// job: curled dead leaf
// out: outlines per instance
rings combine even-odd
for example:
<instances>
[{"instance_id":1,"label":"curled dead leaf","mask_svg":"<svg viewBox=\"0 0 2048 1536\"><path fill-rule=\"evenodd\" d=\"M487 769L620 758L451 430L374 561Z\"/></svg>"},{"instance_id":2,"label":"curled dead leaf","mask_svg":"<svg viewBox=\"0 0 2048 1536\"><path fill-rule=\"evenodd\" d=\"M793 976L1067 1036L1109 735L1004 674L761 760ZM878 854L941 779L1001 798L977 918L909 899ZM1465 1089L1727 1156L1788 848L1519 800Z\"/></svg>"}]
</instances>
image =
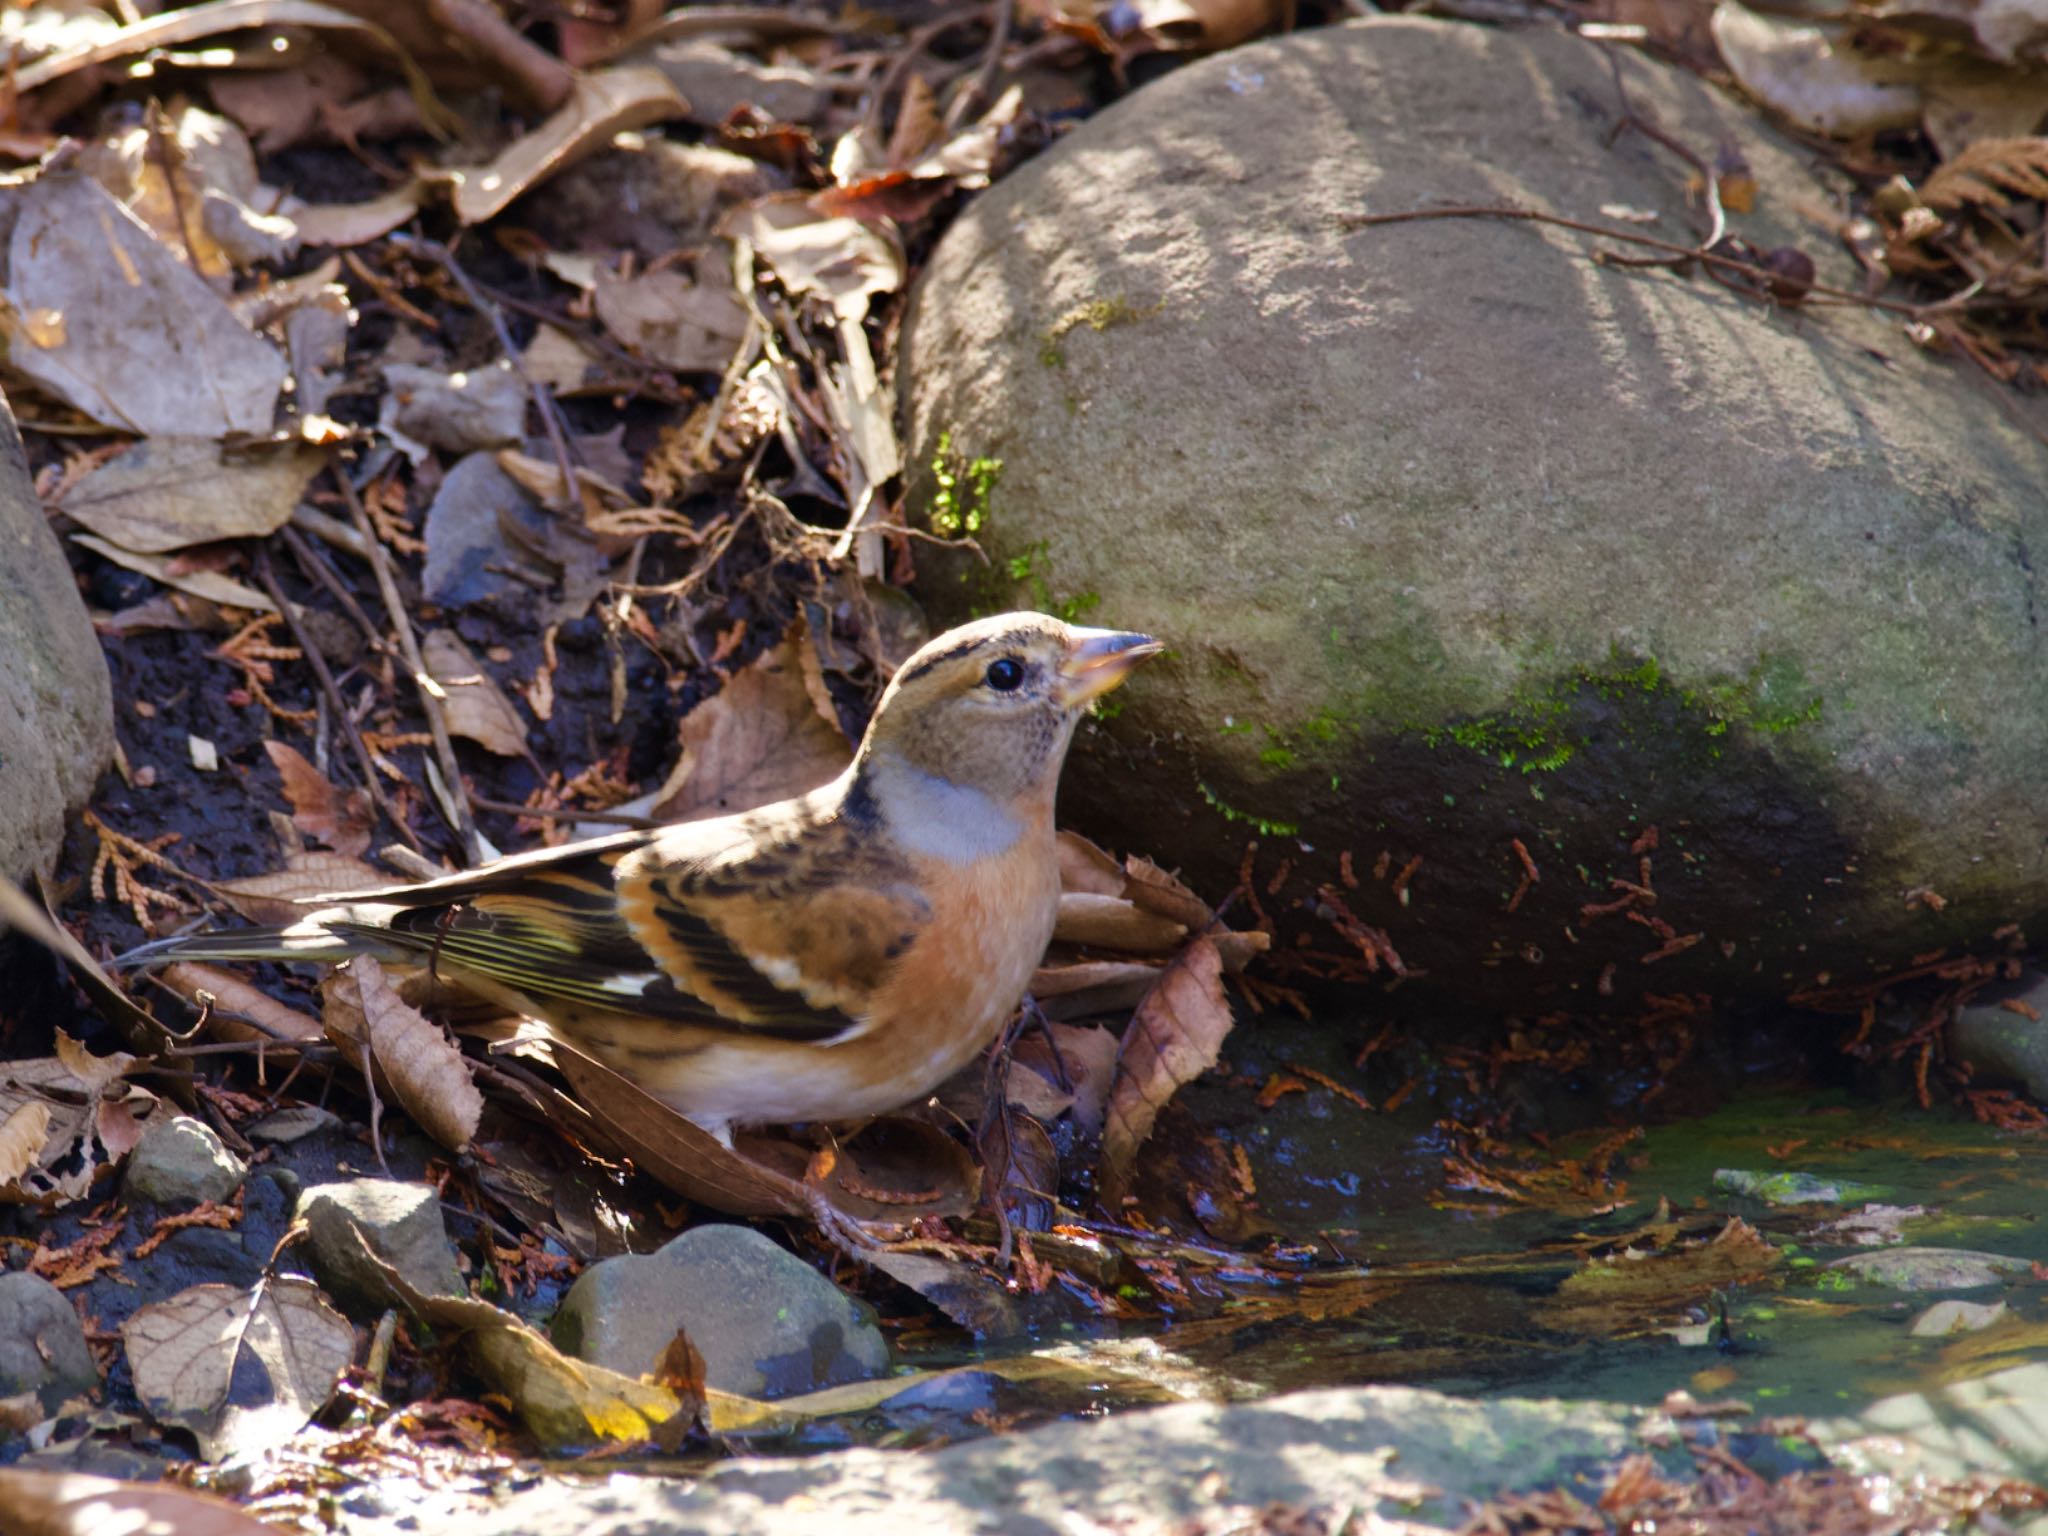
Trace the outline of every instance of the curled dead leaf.
<instances>
[{"instance_id":1,"label":"curled dead leaf","mask_svg":"<svg viewBox=\"0 0 2048 1536\"><path fill-rule=\"evenodd\" d=\"M307 852L288 857L282 870L235 880L207 883L207 889L227 901L241 916L256 924L286 925L306 915L306 899L369 890L390 885L393 877L360 860L337 852Z\"/></svg>"},{"instance_id":2,"label":"curled dead leaf","mask_svg":"<svg viewBox=\"0 0 2048 1536\"><path fill-rule=\"evenodd\" d=\"M437 1142L457 1152L466 1150L475 1136L483 1108L482 1093L476 1088L468 1061L441 1029L400 997L381 966L372 957L359 956L344 969L330 974L323 984L325 1033L355 1061L366 1041L381 1081L378 1085Z\"/></svg>"},{"instance_id":3,"label":"curled dead leaf","mask_svg":"<svg viewBox=\"0 0 2048 1536\"><path fill-rule=\"evenodd\" d=\"M700 704L681 721L681 759L655 798L651 814L665 821L688 821L747 810L802 793L830 780L847 766L852 753L837 729L821 718L804 683L801 650L805 641L795 628L781 643L732 677L718 694Z\"/></svg>"},{"instance_id":4,"label":"curled dead leaf","mask_svg":"<svg viewBox=\"0 0 2048 1536\"><path fill-rule=\"evenodd\" d=\"M1100 1186L1105 1204L1114 1210L1127 1188L1137 1150L1150 1134L1159 1112L1179 1087L1214 1066L1234 1019L1223 991L1221 957L1212 941L1199 936L1163 971L1136 1011L1121 1044L1104 1127Z\"/></svg>"},{"instance_id":5,"label":"curled dead leaf","mask_svg":"<svg viewBox=\"0 0 2048 1536\"><path fill-rule=\"evenodd\" d=\"M268 535L288 521L307 484L324 463L324 455L307 444L268 445L227 457L213 437L158 437L138 442L98 466L64 491L54 508L115 544L143 553L162 553L221 539Z\"/></svg>"},{"instance_id":6,"label":"curled dead leaf","mask_svg":"<svg viewBox=\"0 0 2048 1536\"><path fill-rule=\"evenodd\" d=\"M284 792L292 807L292 822L302 832L343 855L361 854L368 849L374 817L368 794L359 788L344 795L310 761L286 743L271 738L264 743L268 755L281 776Z\"/></svg>"},{"instance_id":7,"label":"curled dead leaf","mask_svg":"<svg viewBox=\"0 0 2048 1536\"><path fill-rule=\"evenodd\" d=\"M59 1030L53 1057L0 1063L0 1166L12 1175L0 1184L0 1202L48 1205L84 1197L98 1172L130 1151L159 1104L156 1095L124 1079L138 1059L123 1052L97 1058Z\"/></svg>"},{"instance_id":8,"label":"curled dead leaf","mask_svg":"<svg viewBox=\"0 0 2048 1536\"><path fill-rule=\"evenodd\" d=\"M158 974L159 980L197 1007L203 994L211 1000L208 1006L208 1031L214 1038L229 1040L273 1039L315 1041L324 1037L320 1022L282 1003L239 976L216 967L190 962L180 962L164 967Z\"/></svg>"},{"instance_id":9,"label":"curled dead leaf","mask_svg":"<svg viewBox=\"0 0 2048 1536\"><path fill-rule=\"evenodd\" d=\"M162 1482L129 1482L71 1472L48 1472L0 1468L0 1525L17 1536L106 1536L112 1532L134 1532L141 1536L173 1532L180 1536L276 1536L277 1527L250 1517L228 1502Z\"/></svg>"},{"instance_id":10,"label":"curled dead leaf","mask_svg":"<svg viewBox=\"0 0 2048 1536\"><path fill-rule=\"evenodd\" d=\"M1056 942L1142 954L1170 954L1187 934L1186 925L1120 897L1065 891L1061 896L1054 936Z\"/></svg>"}]
</instances>

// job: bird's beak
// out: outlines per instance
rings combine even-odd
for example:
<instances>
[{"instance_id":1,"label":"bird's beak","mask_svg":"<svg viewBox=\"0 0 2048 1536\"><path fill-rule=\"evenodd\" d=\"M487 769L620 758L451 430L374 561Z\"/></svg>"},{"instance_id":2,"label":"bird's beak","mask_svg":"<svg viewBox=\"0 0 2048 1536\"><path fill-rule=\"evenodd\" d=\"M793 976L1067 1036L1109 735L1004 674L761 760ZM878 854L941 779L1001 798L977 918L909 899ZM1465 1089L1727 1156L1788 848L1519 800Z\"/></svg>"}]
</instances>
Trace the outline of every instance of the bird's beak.
<instances>
[{"instance_id":1,"label":"bird's beak","mask_svg":"<svg viewBox=\"0 0 2048 1536\"><path fill-rule=\"evenodd\" d=\"M1061 703L1068 708L1079 708L1117 687L1141 662L1165 649L1161 642L1142 634L1069 626L1066 654L1059 666Z\"/></svg>"}]
</instances>

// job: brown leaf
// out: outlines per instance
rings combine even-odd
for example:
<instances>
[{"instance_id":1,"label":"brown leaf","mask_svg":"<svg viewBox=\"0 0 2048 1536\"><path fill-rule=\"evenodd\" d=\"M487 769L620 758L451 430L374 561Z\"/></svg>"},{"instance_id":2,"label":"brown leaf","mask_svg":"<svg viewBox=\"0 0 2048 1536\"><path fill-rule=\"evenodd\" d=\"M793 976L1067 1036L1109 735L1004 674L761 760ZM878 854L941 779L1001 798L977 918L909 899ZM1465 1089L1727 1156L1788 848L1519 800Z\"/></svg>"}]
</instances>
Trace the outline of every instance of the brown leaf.
<instances>
[{"instance_id":1,"label":"brown leaf","mask_svg":"<svg viewBox=\"0 0 2048 1536\"><path fill-rule=\"evenodd\" d=\"M812 1150L787 1138L760 1132L738 1132L731 1148L603 1064L558 1041L551 1046L555 1060L593 1119L644 1174L678 1193L728 1214L810 1216L820 1203L854 1221L908 1222L922 1216L963 1214L972 1209L979 1190L979 1171L966 1149L929 1123L898 1116L874 1121L839 1146L829 1172L820 1180L808 1181Z\"/></svg>"},{"instance_id":2,"label":"brown leaf","mask_svg":"<svg viewBox=\"0 0 2048 1536\"><path fill-rule=\"evenodd\" d=\"M1125 868L1129 884L1124 894L1138 905L1184 925L1190 932L1200 932L1214 920L1214 911L1175 877L1142 855L1126 858Z\"/></svg>"},{"instance_id":3,"label":"brown leaf","mask_svg":"<svg viewBox=\"0 0 2048 1536\"><path fill-rule=\"evenodd\" d=\"M619 133L685 115L688 104L661 72L648 66L630 66L576 76L567 101L537 128L515 141L488 164L450 172L455 213L463 224L479 224L497 215L515 199L550 176L610 143Z\"/></svg>"},{"instance_id":4,"label":"brown leaf","mask_svg":"<svg viewBox=\"0 0 2048 1536\"><path fill-rule=\"evenodd\" d=\"M147 1090L125 1081L124 1075L137 1061L125 1052L97 1058L59 1030L53 1057L0 1063L0 1144L6 1145L5 1167L13 1176L0 1183L0 1202L50 1205L85 1196L100 1169L119 1158L139 1139L141 1123L156 1111L159 1100Z\"/></svg>"},{"instance_id":5,"label":"brown leaf","mask_svg":"<svg viewBox=\"0 0 2048 1536\"><path fill-rule=\"evenodd\" d=\"M224 1284L195 1285L163 1302L141 1307L121 1326L122 1340L138 1397L156 1420L193 1431L207 1460L215 1460L278 1444L296 1433L325 1402L354 1355L354 1330L310 1280L274 1275L247 1289Z\"/></svg>"},{"instance_id":6,"label":"brown leaf","mask_svg":"<svg viewBox=\"0 0 2048 1536\"><path fill-rule=\"evenodd\" d=\"M394 877L344 853L312 851L288 856L282 870L236 880L207 883L207 889L226 900L241 916L256 924L286 925L307 915L306 899L347 894L391 885Z\"/></svg>"},{"instance_id":7,"label":"brown leaf","mask_svg":"<svg viewBox=\"0 0 2048 1536\"><path fill-rule=\"evenodd\" d=\"M981 1268L966 1262L929 1253L882 1249L862 1252L858 1257L925 1298L946 1315L981 1338L1010 1337L1024 1331L1017 1307L1001 1283Z\"/></svg>"},{"instance_id":8,"label":"brown leaf","mask_svg":"<svg viewBox=\"0 0 2048 1536\"><path fill-rule=\"evenodd\" d=\"M1170 954L1187 935L1186 925L1120 897L1078 892L1062 892L1054 936L1056 942L1144 954Z\"/></svg>"},{"instance_id":9,"label":"brown leaf","mask_svg":"<svg viewBox=\"0 0 2048 1536\"><path fill-rule=\"evenodd\" d=\"M677 1414L656 1427L655 1439L663 1449L674 1451L692 1428L702 1420L707 1399L706 1362L683 1328L679 1328L656 1362L652 1375L655 1384L673 1393L682 1407Z\"/></svg>"},{"instance_id":10,"label":"brown leaf","mask_svg":"<svg viewBox=\"0 0 2048 1536\"><path fill-rule=\"evenodd\" d=\"M274 739L264 742L266 751L282 778L284 792L292 807L292 820L297 829L342 855L358 855L368 850L374 818L368 794L359 788L344 796L309 760L288 744Z\"/></svg>"},{"instance_id":11,"label":"brown leaf","mask_svg":"<svg viewBox=\"0 0 2048 1536\"><path fill-rule=\"evenodd\" d=\"M698 705L681 723L681 759L655 798L651 816L670 821L688 821L748 810L819 787L844 769L852 755L840 732L820 718L802 679L801 636L793 630L780 645L732 677L720 693Z\"/></svg>"},{"instance_id":12,"label":"brown leaf","mask_svg":"<svg viewBox=\"0 0 2048 1536\"><path fill-rule=\"evenodd\" d=\"M1049 1030L1068 1084L1068 1105L1077 1126L1091 1136L1102 1131L1110 1087L1114 1079L1119 1042L1117 1035L1107 1028L1052 1023ZM1031 1034L1019 1042L1015 1054L1018 1065L1029 1063L1028 1070L1055 1084L1058 1077L1051 1058L1051 1048L1043 1035Z\"/></svg>"},{"instance_id":13,"label":"brown leaf","mask_svg":"<svg viewBox=\"0 0 2048 1536\"><path fill-rule=\"evenodd\" d=\"M1041 966L1031 979L1030 993L1050 1019L1065 1020L1125 1012L1147 995L1162 972L1159 964L1136 961L1087 961Z\"/></svg>"},{"instance_id":14,"label":"brown leaf","mask_svg":"<svg viewBox=\"0 0 2048 1536\"><path fill-rule=\"evenodd\" d=\"M144 553L163 553L214 540L268 535L288 521L309 481L325 462L324 454L306 444L290 444L226 456L212 437L158 437L138 442L93 469L63 492L53 507L116 545Z\"/></svg>"},{"instance_id":15,"label":"brown leaf","mask_svg":"<svg viewBox=\"0 0 2048 1536\"><path fill-rule=\"evenodd\" d=\"M466 645L451 630L436 629L423 638L422 658L428 673L443 695L442 704L449 731L475 741L499 756L524 756L527 752L524 725L512 703Z\"/></svg>"},{"instance_id":16,"label":"brown leaf","mask_svg":"<svg viewBox=\"0 0 2048 1536\"><path fill-rule=\"evenodd\" d=\"M1055 836L1063 892L1118 897L1126 895L1127 879L1123 870L1111 856L1090 840L1074 832L1062 829Z\"/></svg>"},{"instance_id":17,"label":"brown leaf","mask_svg":"<svg viewBox=\"0 0 2048 1536\"><path fill-rule=\"evenodd\" d=\"M1104 1203L1113 1211L1126 1190L1137 1150L1150 1134L1158 1114L1177 1089L1214 1065L1234 1019L1223 991L1221 959L1212 941L1198 937L1165 969L1134 1015L1121 1044L1104 1127L1101 1176Z\"/></svg>"},{"instance_id":18,"label":"brown leaf","mask_svg":"<svg viewBox=\"0 0 2048 1536\"><path fill-rule=\"evenodd\" d=\"M379 1084L435 1141L459 1153L467 1149L476 1132L484 1104L465 1057L438 1026L401 998L376 960L362 955L323 982L326 1033L354 1060L360 1060L360 1044L366 1037L375 1064L384 1081Z\"/></svg>"},{"instance_id":19,"label":"brown leaf","mask_svg":"<svg viewBox=\"0 0 2048 1536\"><path fill-rule=\"evenodd\" d=\"M822 217L811 207L807 193L795 192L758 199L728 218L725 231L750 243L772 268L784 287L797 296L812 292L825 299L844 320L857 321L865 315L871 296L896 291L904 283L907 267L898 243L885 232L850 217Z\"/></svg>"},{"instance_id":20,"label":"brown leaf","mask_svg":"<svg viewBox=\"0 0 2048 1536\"><path fill-rule=\"evenodd\" d=\"M237 975L212 966L190 962L178 962L163 968L158 979L197 1007L201 992L210 995L218 1011L210 1015L208 1029L214 1038L229 1040L277 1039L315 1041L323 1039L323 1029L317 1020L280 1002ZM241 1014L261 1028L256 1028L223 1014Z\"/></svg>"},{"instance_id":21,"label":"brown leaf","mask_svg":"<svg viewBox=\"0 0 2048 1536\"><path fill-rule=\"evenodd\" d=\"M622 346L662 368L683 372L721 372L729 365L751 322L733 288L730 270L715 260L705 260L697 277L669 265L626 278L608 269L599 269L591 297L599 319Z\"/></svg>"},{"instance_id":22,"label":"brown leaf","mask_svg":"<svg viewBox=\"0 0 2048 1536\"><path fill-rule=\"evenodd\" d=\"M105 1536L114 1531L133 1532L140 1536L174 1532L178 1536L276 1536L278 1527L254 1519L227 1502L161 1482L134 1483L70 1472L45 1472L0 1468L0 1526L13 1536Z\"/></svg>"}]
</instances>

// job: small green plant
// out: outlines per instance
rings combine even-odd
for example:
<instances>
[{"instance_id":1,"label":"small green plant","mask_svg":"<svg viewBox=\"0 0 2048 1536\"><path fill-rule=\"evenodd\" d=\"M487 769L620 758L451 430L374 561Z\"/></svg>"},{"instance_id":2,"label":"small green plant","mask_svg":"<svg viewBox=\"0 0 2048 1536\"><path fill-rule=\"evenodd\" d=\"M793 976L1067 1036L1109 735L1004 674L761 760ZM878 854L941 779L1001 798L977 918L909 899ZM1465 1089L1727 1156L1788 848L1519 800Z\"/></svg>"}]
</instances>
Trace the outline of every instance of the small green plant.
<instances>
[{"instance_id":1,"label":"small green plant","mask_svg":"<svg viewBox=\"0 0 2048 1536\"><path fill-rule=\"evenodd\" d=\"M930 519L933 532L944 538L974 537L990 518L992 493L1002 470L1002 460L982 456L964 461L954 453L950 429L940 435L931 466L936 489L930 505Z\"/></svg>"}]
</instances>

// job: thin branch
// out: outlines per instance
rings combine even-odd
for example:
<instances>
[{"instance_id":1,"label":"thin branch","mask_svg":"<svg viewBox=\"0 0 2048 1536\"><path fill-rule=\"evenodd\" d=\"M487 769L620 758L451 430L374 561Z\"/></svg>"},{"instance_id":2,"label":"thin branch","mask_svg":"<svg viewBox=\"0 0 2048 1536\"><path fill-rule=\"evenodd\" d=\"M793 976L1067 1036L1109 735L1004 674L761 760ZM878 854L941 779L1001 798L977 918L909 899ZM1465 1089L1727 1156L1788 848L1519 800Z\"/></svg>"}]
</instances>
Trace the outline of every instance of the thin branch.
<instances>
[{"instance_id":1,"label":"thin branch","mask_svg":"<svg viewBox=\"0 0 2048 1536\"><path fill-rule=\"evenodd\" d=\"M417 850L420 846L416 836L388 799L356 723L321 652L287 600L277 580L267 549L259 549L254 571L258 580L279 610L316 677L350 743L371 801L407 844Z\"/></svg>"},{"instance_id":2,"label":"thin branch","mask_svg":"<svg viewBox=\"0 0 2048 1536\"><path fill-rule=\"evenodd\" d=\"M416 687L433 741L466 859L471 865L481 861L481 844L454 751L440 699L436 697L386 553L376 535L359 494L337 452L330 465L357 528L365 540L380 593Z\"/></svg>"}]
</instances>

